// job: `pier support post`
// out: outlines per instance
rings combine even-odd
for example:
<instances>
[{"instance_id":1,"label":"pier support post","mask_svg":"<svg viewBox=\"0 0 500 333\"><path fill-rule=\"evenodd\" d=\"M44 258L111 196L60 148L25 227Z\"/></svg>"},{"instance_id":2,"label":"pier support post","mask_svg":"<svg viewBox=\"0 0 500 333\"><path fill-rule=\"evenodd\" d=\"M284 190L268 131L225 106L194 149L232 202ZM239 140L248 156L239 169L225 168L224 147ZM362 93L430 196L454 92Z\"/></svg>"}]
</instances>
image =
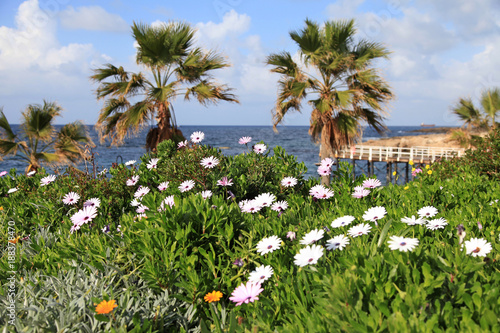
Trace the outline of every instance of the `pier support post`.
<instances>
[{"instance_id":1,"label":"pier support post","mask_svg":"<svg viewBox=\"0 0 500 333\"><path fill-rule=\"evenodd\" d=\"M386 168L387 173L386 176L387 184L391 183L391 176L392 172L391 171L392 167L391 162L387 161Z\"/></svg>"}]
</instances>

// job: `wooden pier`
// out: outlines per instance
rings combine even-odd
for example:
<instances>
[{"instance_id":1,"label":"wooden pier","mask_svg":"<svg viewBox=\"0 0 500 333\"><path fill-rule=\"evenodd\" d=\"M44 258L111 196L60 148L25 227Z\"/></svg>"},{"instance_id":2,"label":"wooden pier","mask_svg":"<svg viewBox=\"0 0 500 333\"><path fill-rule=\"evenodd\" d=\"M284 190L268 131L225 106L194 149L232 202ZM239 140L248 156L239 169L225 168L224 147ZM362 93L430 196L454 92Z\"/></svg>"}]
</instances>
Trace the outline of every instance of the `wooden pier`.
<instances>
[{"instance_id":1,"label":"wooden pier","mask_svg":"<svg viewBox=\"0 0 500 333\"><path fill-rule=\"evenodd\" d=\"M440 159L447 159L462 156L465 152L464 148L423 147L397 147L375 146L367 146L360 145L350 147L336 152L334 156L338 169L338 160L349 160L353 167L353 173L356 174L356 161L365 161L363 166L358 163L358 168L361 168L361 172L371 177L377 171L386 173L386 182L406 182L410 181L410 167L409 163L411 160L416 168L431 164ZM382 169L375 167L376 162L380 165L382 161L384 165Z\"/></svg>"}]
</instances>

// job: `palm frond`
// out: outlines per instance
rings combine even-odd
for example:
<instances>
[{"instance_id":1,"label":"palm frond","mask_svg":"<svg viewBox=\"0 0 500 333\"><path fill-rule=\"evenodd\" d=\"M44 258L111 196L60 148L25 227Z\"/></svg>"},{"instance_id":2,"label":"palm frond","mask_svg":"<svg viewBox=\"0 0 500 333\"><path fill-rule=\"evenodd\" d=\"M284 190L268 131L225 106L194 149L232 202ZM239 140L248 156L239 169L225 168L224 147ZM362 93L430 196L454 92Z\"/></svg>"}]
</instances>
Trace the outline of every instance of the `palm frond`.
<instances>
[{"instance_id":1,"label":"palm frond","mask_svg":"<svg viewBox=\"0 0 500 333\"><path fill-rule=\"evenodd\" d=\"M95 82L100 83L108 79L113 79L111 80L125 82L129 80L129 73L125 71L122 66L118 67L108 63L108 64L103 65L103 68L98 68L93 70L94 75L90 76L91 80Z\"/></svg>"},{"instance_id":2,"label":"palm frond","mask_svg":"<svg viewBox=\"0 0 500 333\"><path fill-rule=\"evenodd\" d=\"M0 137L5 139L11 141L15 140L16 136L13 131L3 111L3 107L0 107L0 129L1 129L0 133Z\"/></svg>"},{"instance_id":3,"label":"palm frond","mask_svg":"<svg viewBox=\"0 0 500 333\"><path fill-rule=\"evenodd\" d=\"M491 88L482 92L481 99L480 101L483 109L486 114L491 120L492 126L496 128L496 123L495 121L496 115L500 110L500 88Z\"/></svg>"},{"instance_id":4,"label":"palm frond","mask_svg":"<svg viewBox=\"0 0 500 333\"><path fill-rule=\"evenodd\" d=\"M217 104L220 100L238 103L240 103L234 94L230 93L233 89L229 88L225 85L217 85L212 82L203 80L199 83L193 87L187 88L184 96L185 100L190 100L191 97L195 97L199 103L205 106L209 104Z\"/></svg>"}]
</instances>

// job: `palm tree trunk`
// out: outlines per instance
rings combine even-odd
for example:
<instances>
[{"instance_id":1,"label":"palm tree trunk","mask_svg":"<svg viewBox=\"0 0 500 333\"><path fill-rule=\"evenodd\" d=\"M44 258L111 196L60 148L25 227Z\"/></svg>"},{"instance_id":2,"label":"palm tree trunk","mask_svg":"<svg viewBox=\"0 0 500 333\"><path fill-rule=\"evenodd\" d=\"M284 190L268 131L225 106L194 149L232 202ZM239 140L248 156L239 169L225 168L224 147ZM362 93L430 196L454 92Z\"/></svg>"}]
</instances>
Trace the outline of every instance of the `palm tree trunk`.
<instances>
[{"instance_id":1,"label":"palm tree trunk","mask_svg":"<svg viewBox=\"0 0 500 333\"><path fill-rule=\"evenodd\" d=\"M326 140L327 139L326 130L325 126L323 126L321 136L320 154L320 158L321 160L331 156L331 149L329 149L330 145ZM328 176L321 176L321 184L325 186L329 186L331 178L330 175L326 175Z\"/></svg>"}]
</instances>

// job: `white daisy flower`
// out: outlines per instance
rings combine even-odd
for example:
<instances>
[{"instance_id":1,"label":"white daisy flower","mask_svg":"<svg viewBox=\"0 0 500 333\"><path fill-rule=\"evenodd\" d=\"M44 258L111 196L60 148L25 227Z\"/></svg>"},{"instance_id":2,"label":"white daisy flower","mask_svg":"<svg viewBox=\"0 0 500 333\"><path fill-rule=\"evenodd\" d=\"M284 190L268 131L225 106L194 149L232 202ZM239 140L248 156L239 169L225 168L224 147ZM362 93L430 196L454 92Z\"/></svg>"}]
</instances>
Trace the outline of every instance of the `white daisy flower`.
<instances>
[{"instance_id":1,"label":"white daisy flower","mask_svg":"<svg viewBox=\"0 0 500 333\"><path fill-rule=\"evenodd\" d=\"M147 165L148 170L153 170L151 169L157 168L157 163L158 165L159 158L155 158L151 159Z\"/></svg>"},{"instance_id":2,"label":"white daisy flower","mask_svg":"<svg viewBox=\"0 0 500 333\"><path fill-rule=\"evenodd\" d=\"M188 143L188 141L186 140L184 141L182 141L177 144L178 148L179 149L185 147L187 147Z\"/></svg>"},{"instance_id":3,"label":"white daisy flower","mask_svg":"<svg viewBox=\"0 0 500 333\"><path fill-rule=\"evenodd\" d=\"M416 218L413 214L411 218L406 217L402 218L401 217L401 222L405 223L409 225L421 225L427 222L425 219L418 217L420 218Z\"/></svg>"},{"instance_id":4,"label":"white daisy flower","mask_svg":"<svg viewBox=\"0 0 500 333\"><path fill-rule=\"evenodd\" d=\"M360 224L352 227L348 230L348 234L352 237L357 237L363 235L365 235L369 233L371 229L371 226L368 224Z\"/></svg>"},{"instance_id":5,"label":"white daisy flower","mask_svg":"<svg viewBox=\"0 0 500 333\"><path fill-rule=\"evenodd\" d=\"M98 173L98 175L102 175L106 174L108 170L106 169L108 168L104 168L101 172Z\"/></svg>"},{"instance_id":6,"label":"white daisy flower","mask_svg":"<svg viewBox=\"0 0 500 333\"><path fill-rule=\"evenodd\" d=\"M261 154L265 152L267 148L268 147L264 144L257 144L253 146L253 151L258 154Z\"/></svg>"},{"instance_id":7,"label":"white daisy flower","mask_svg":"<svg viewBox=\"0 0 500 333\"><path fill-rule=\"evenodd\" d=\"M285 187L292 187L296 185L297 183L297 179L293 177L286 177L281 180L281 185Z\"/></svg>"},{"instance_id":8,"label":"white daisy flower","mask_svg":"<svg viewBox=\"0 0 500 333\"><path fill-rule=\"evenodd\" d=\"M13 193L19 190L18 189L16 186L15 188L13 188L9 189L7 193L9 193L7 194Z\"/></svg>"},{"instance_id":9,"label":"white daisy flower","mask_svg":"<svg viewBox=\"0 0 500 333\"><path fill-rule=\"evenodd\" d=\"M35 170L28 172L27 175L29 177L33 176L36 172Z\"/></svg>"},{"instance_id":10,"label":"white daisy flower","mask_svg":"<svg viewBox=\"0 0 500 333\"><path fill-rule=\"evenodd\" d=\"M192 142L195 143L197 143L201 142L204 138L204 133L200 131L199 131L192 133L190 137Z\"/></svg>"},{"instance_id":11,"label":"white daisy flower","mask_svg":"<svg viewBox=\"0 0 500 333\"><path fill-rule=\"evenodd\" d=\"M77 193L73 192L68 192L63 198L63 203L67 205L73 205L77 203L80 198L80 197Z\"/></svg>"},{"instance_id":12,"label":"white daisy flower","mask_svg":"<svg viewBox=\"0 0 500 333\"><path fill-rule=\"evenodd\" d=\"M468 241L465 241L464 244L466 249L466 253L475 257L479 256L484 257L490 252L491 252L492 248L491 244L486 241L485 239L479 238L472 238Z\"/></svg>"},{"instance_id":13,"label":"white daisy flower","mask_svg":"<svg viewBox=\"0 0 500 333\"><path fill-rule=\"evenodd\" d=\"M256 247L259 254L264 255L280 248L281 246L282 240L278 237L274 235L273 236L262 239L257 245Z\"/></svg>"},{"instance_id":14,"label":"white daisy flower","mask_svg":"<svg viewBox=\"0 0 500 333\"><path fill-rule=\"evenodd\" d=\"M185 192L190 190L195 186L195 182L192 180L188 180L183 182L178 186L178 187L181 192Z\"/></svg>"},{"instance_id":15,"label":"white daisy flower","mask_svg":"<svg viewBox=\"0 0 500 333\"><path fill-rule=\"evenodd\" d=\"M130 160L126 162L125 165L125 166L129 166L135 164L136 162L136 160Z\"/></svg>"},{"instance_id":16,"label":"white daisy flower","mask_svg":"<svg viewBox=\"0 0 500 333\"><path fill-rule=\"evenodd\" d=\"M442 229L448 224L444 218L437 218L439 219L435 219L428 221L427 222L426 227L431 230Z\"/></svg>"},{"instance_id":17,"label":"white daisy flower","mask_svg":"<svg viewBox=\"0 0 500 333\"><path fill-rule=\"evenodd\" d=\"M280 201L273 203L273 204L271 208L274 211L283 211L287 209L288 205L289 204L285 201Z\"/></svg>"},{"instance_id":18,"label":"white daisy flower","mask_svg":"<svg viewBox=\"0 0 500 333\"><path fill-rule=\"evenodd\" d=\"M264 193L259 195L254 199L260 206L264 207L268 207L271 206L274 201L276 200L276 196L272 194L268 193Z\"/></svg>"},{"instance_id":19,"label":"white daisy flower","mask_svg":"<svg viewBox=\"0 0 500 333\"><path fill-rule=\"evenodd\" d=\"M167 181L163 182L158 185L158 189L159 191L163 191L167 189L169 185L169 183L170 182Z\"/></svg>"},{"instance_id":20,"label":"white daisy flower","mask_svg":"<svg viewBox=\"0 0 500 333\"><path fill-rule=\"evenodd\" d=\"M270 265L265 266L264 265L257 267L251 274L250 272L249 281L255 284L261 284L265 281L269 279L273 274L273 269Z\"/></svg>"},{"instance_id":21,"label":"white daisy flower","mask_svg":"<svg viewBox=\"0 0 500 333\"><path fill-rule=\"evenodd\" d=\"M355 217L348 215L346 216L340 217L334 220L331 224L332 228L337 228L346 226L353 222L355 219Z\"/></svg>"},{"instance_id":22,"label":"white daisy flower","mask_svg":"<svg viewBox=\"0 0 500 333\"><path fill-rule=\"evenodd\" d=\"M101 202L99 198L91 198L84 202L83 207L88 207L86 206L94 207L98 208L99 207Z\"/></svg>"},{"instance_id":23,"label":"white daisy flower","mask_svg":"<svg viewBox=\"0 0 500 333\"><path fill-rule=\"evenodd\" d=\"M306 234L300 241L300 244L306 245L310 245L323 238L324 234L324 230L322 229L315 229Z\"/></svg>"},{"instance_id":24,"label":"white daisy flower","mask_svg":"<svg viewBox=\"0 0 500 333\"><path fill-rule=\"evenodd\" d=\"M244 202L242 208L241 206L241 211L247 213L255 213L261 210L262 208L262 207L259 202L258 202L255 200L247 200L245 201Z\"/></svg>"},{"instance_id":25,"label":"white daisy flower","mask_svg":"<svg viewBox=\"0 0 500 333\"><path fill-rule=\"evenodd\" d=\"M139 200L151 191L150 190L148 187L139 187L139 188L134 194L134 198L139 199Z\"/></svg>"},{"instance_id":26,"label":"white daisy flower","mask_svg":"<svg viewBox=\"0 0 500 333\"><path fill-rule=\"evenodd\" d=\"M378 207L373 207L368 209L363 216L364 221L370 221L375 222L384 217L387 213L385 208L380 206L376 206Z\"/></svg>"},{"instance_id":27,"label":"white daisy flower","mask_svg":"<svg viewBox=\"0 0 500 333\"><path fill-rule=\"evenodd\" d=\"M318 245L314 245L310 246L307 246L307 247L300 250L299 253L294 256L294 264L301 267L312 264L316 264L319 258L323 257L323 247Z\"/></svg>"},{"instance_id":28,"label":"white daisy flower","mask_svg":"<svg viewBox=\"0 0 500 333\"><path fill-rule=\"evenodd\" d=\"M160 212L165 210L167 205L171 208L175 205L174 196L175 195L171 195L167 197L161 202L159 209L158 207L158 211L160 211Z\"/></svg>"},{"instance_id":29,"label":"white daisy flower","mask_svg":"<svg viewBox=\"0 0 500 333\"><path fill-rule=\"evenodd\" d=\"M389 248L392 250L397 250L405 252L409 251L413 251L414 248L419 245L419 240L416 238L408 238L397 236L391 236L389 242L388 240Z\"/></svg>"},{"instance_id":30,"label":"white daisy flower","mask_svg":"<svg viewBox=\"0 0 500 333\"><path fill-rule=\"evenodd\" d=\"M428 217L434 217L438 212L438 211L435 207L431 206L426 206L422 208L417 212L419 216L423 218Z\"/></svg>"},{"instance_id":31,"label":"white daisy flower","mask_svg":"<svg viewBox=\"0 0 500 333\"><path fill-rule=\"evenodd\" d=\"M203 191L200 193L203 199L207 199L211 197L212 196L212 192L209 190L205 190L207 191Z\"/></svg>"},{"instance_id":32,"label":"white daisy flower","mask_svg":"<svg viewBox=\"0 0 500 333\"><path fill-rule=\"evenodd\" d=\"M140 201L138 201L135 197L131 202L131 206L135 207L140 205Z\"/></svg>"},{"instance_id":33,"label":"white daisy flower","mask_svg":"<svg viewBox=\"0 0 500 333\"><path fill-rule=\"evenodd\" d=\"M209 156L211 157L203 158L200 163L204 168L213 168L219 164L219 160L215 157L213 156Z\"/></svg>"},{"instance_id":34,"label":"white daisy flower","mask_svg":"<svg viewBox=\"0 0 500 333\"><path fill-rule=\"evenodd\" d=\"M343 250L344 247L350 243L349 238L348 238L344 235L338 235L331 239L326 242L327 244L326 246L327 250L333 250L337 249L339 250Z\"/></svg>"},{"instance_id":35,"label":"white daisy flower","mask_svg":"<svg viewBox=\"0 0 500 333\"><path fill-rule=\"evenodd\" d=\"M49 184L55 181L56 177L55 175L50 175L41 179L41 185L39 186L44 186Z\"/></svg>"},{"instance_id":36,"label":"white daisy flower","mask_svg":"<svg viewBox=\"0 0 500 333\"><path fill-rule=\"evenodd\" d=\"M134 175L136 176L133 176L129 179L127 179L126 184L128 186L133 186L137 183L139 179L139 175Z\"/></svg>"}]
</instances>

